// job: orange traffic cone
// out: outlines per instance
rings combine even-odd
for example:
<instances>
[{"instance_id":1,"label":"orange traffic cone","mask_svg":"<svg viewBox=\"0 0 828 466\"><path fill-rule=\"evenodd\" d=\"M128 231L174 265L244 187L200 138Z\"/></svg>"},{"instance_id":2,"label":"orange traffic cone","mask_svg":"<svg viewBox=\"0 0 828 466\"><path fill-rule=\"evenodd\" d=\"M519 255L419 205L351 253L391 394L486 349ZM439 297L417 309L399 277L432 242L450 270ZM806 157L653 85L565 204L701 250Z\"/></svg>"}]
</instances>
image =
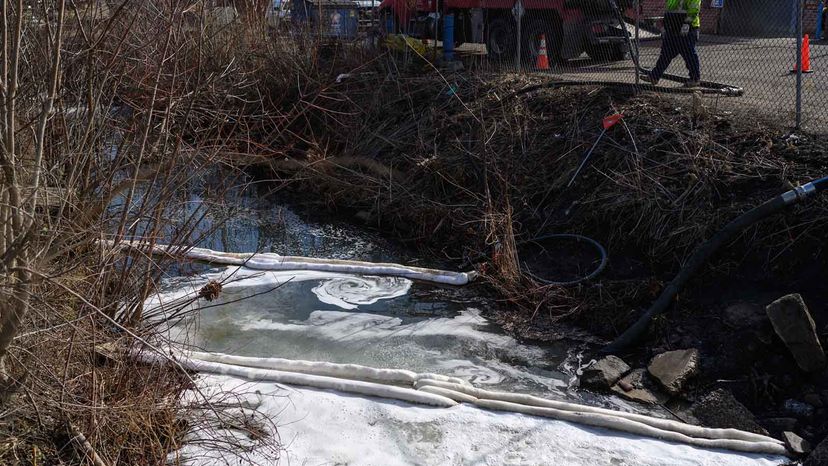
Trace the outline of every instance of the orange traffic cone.
<instances>
[{"instance_id":1,"label":"orange traffic cone","mask_svg":"<svg viewBox=\"0 0 828 466\"><path fill-rule=\"evenodd\" d=\"M536 68L540 70L550 70L550 66L546 48L545 34L541 34L539 40L539 51L537 59Z\"/></svg>"},{"instance_id":2,"label":"orange traffic cone","mask_svg":"<svg viewBox=\"0 0 828 466\"><path fill-rule=\"evenodd\" d=\"M810 65L810 42L809 35L805 34L802 44L801 55L802 69L802 73L812 73L813 71ZM796 74L797 70L797 66L795 63L791 72Z\"/></svg>"}]
</instances>

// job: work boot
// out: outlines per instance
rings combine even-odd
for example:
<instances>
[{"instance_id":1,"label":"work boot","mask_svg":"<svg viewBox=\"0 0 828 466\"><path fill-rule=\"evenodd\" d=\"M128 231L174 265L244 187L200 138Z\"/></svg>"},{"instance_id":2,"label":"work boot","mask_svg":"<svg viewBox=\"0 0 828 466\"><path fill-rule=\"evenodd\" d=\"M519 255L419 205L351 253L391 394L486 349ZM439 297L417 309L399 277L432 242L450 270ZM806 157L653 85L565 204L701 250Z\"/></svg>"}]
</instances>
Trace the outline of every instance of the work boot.
<instances>
[{"instance_id":1,"label":"work boot","mask_svg":"<svg viewBox=\"0 0 828 466\"><path fill-rule=\"evenodd\" d=\"M659 83L659 79L655 78L648 74L641 74L640 79L644 81L653 85L657 85Z\"/></svg>"},{"instance_id":2,"label":"work boot","mask_svg":"<svg viewBox=\"0 0 828 466\"><path fill-rule=\"evenodd\" d=\"M685 82L683 86L686 88L697 88L701 85L699 80L689 80Z\"/></svg>"}]
</instances>

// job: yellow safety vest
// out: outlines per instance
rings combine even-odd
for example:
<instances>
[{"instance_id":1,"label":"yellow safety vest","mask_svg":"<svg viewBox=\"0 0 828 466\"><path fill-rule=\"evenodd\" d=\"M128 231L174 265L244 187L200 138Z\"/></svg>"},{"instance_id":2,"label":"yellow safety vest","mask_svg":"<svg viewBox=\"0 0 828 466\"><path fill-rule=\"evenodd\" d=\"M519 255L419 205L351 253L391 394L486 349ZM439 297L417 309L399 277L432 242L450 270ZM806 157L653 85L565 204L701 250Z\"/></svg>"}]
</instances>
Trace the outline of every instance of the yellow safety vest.
<instances>
[{"instance_id":1,"label":"yellow safety vest","mask_svg":"<svg viewBox=\"0 0 828 466\"><path fill-rule=\"evenodd\" d=\"M684 13L686 16L686 22L696 28L700 27L700 20L701 0L667 0L666 5L666 9L667 13Z\"/></svg>"}]
</instances>

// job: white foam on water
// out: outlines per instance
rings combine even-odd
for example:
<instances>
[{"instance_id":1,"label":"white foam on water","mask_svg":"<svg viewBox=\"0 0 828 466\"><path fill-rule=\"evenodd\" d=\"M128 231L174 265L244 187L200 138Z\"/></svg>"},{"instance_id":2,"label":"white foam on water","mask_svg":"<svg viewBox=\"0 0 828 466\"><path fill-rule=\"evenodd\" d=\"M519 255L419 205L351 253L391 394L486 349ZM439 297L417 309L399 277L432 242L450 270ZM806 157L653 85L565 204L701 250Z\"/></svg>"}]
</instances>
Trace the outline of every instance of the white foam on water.
<instances>
[{"instance_id":1,"label":"white foam on water","mask_svg":"<svg viewBox=\"0 0 828 466\"><path fill-rule=\"evenodd\" d=\"M437 367L441 369L440 373L448 373L455 377L461 378L475 385L489 385L502 383L506 380L506 376L488 367L484 367L467 360L450 359L437 362Z\"/></svg>"},{"instance_id":2,"label":"white foam on water","mask_svg":"<svg viewBox=\"0 0 828 466\"><path fill-rule=\"evenodd\" d=\"M479 464L490 465L660 465L759 466L783 464L785 458L703 449L523 414L489 411L466 405L437 409L382 399L261 382L253 383L227 376L203 374L197 383L212 391L220 388L244 392L257 391L263 395L260 410L279 425L279 436L285 449L281 464L406 465L410 464L441 465ZM335 344L330 351L360 350L354 357L378 350L398 365L417 359L423 367L409 367L416 371L430 370L491 386L516 381L522 386L527 379L551 392L563 393L566 381L534 373L496 355L502 350L522 361L542 361L547 355L541 348L522 344L506 335L486 331L487 322L478 309L467 309L454 316L407 321L397 316L368 313L321 310L312 311L306 319L291 320L252 310L233 315L229 323L243 331L272 331L273 339L296 343L305 339ZM197 295L199 288L211 280L233 280L223 285L225 290L278 285L278 283L323 280L313 291L321 301L347 309L406 294L412 283L408 281L382 283L378 280L324 272L264 272L235 267L176 282L177 286L147 300L150 307ZM188 444L181 451L191 465L218 465L218 459L227 459L221 450L209 447L216 432L191 432L206 442ZM268 453L254 448L241 464L270 464ZM625 410L638 410L612 398ZM239 437L238 431L227 434Z\"/></svg>"},{"instance_id":3,"label":"white foam on water","mask_svg":"<svg viewBox=\"0 0 828 466\"><path fill-rule=\"evenodd\" d=\"M339 273L312 271L260 271L237 266L228 266L218 271L205 273L194 277L177 277L169 281L166 286L154 294L150 295L144 303L145 313L149 314L157 310L170 307L178 302L197 298L200 289L210 281L216 281L222 284L222 290L240 289L261 286L276 286L280 284L317 280L350 278L353 276ZM194 308L198 303L193 303Z\"/></svg>"},{"instance_id":4,"label":"white foam on water","mask_svg":"<svg viewBox=\"0 0 828 466\"><path fill-rule=\"evenodd\" d=\"M312 290L321 302L337 306L341 308L350 310L355 309L360 305L370 305L384 299L390 299L407 294L413 282L405 278L393 277L352 276L348 277L333 278L325 280Z\"/></svg>"},{"instance_id":5,"label":"white foam on water","mask_svg":"<svg viewBox=\"0 0 828 466\"><path fill-rule=\"evenodd\" d=\"M199 383L209 386L247 392L255 390L262 393L260 411L276 420L281 441L286 449L282 454L281 464L410 465L455 465L478 464L482 465L631 466L769 466L784 463L784 458L762 455L703 449L522 414L487 411L463 404L450 408L430 408L386 400L344 395L329 391L290 387L269 383L250 383L224 376L204 375ZM216 453L195 444L184 448L183 453L193 465L204 466L216 464ZM271 464L267 455L258 455L255 449L248 458L258 464Z\"/></svg>"},{"instance_id":6,"label":"white foam on water","mask_svg":"<svg viewBox=\"0 0 828 466\"><path fill-rule=\"evenodd\" d=\"M456 338L482 342L498 347L508 347L518 345L514 339L506 335L496 334L479 330L479 327L487 324L487 320L479 315L481 310L470 308L451 318L435 318L406 323L399 317L367 313L356 313L340 311L313 311L307 320L301 321L280 322L265 318L237 322L242 330L273 330L283 332L297 332L314 337L339 341L381 340L392 337L396 338L438 336L451 336ZM535 352L539 355L543 352L530 347L528 351Z\"/></svg>"}]
</instances>

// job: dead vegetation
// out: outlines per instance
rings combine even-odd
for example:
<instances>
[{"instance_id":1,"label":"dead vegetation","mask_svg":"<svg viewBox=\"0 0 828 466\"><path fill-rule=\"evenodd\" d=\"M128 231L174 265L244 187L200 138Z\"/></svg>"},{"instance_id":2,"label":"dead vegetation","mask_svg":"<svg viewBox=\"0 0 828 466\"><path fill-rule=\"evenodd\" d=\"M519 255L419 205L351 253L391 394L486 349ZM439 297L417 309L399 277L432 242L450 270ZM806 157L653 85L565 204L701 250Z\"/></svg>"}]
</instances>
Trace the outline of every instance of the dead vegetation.
<instances>
[{"instance_id":1,"label":"dead vegetation","mask_svg":"<svg viewBox=\"0 0 828 466\"><path fill-rule=\"evenodd\" d=\"M292 120L302 140L284 132L264 141L271 147L263 153L270 170L302 185L300 192L314 192L317 199L301 199L348 211L407 242L426 247L466 267L473 263L505 298L526 310L522 315L501 316L505 324L531 337L551 337L547 324L565 317L605 337L612 337L634 319L694 248L739 213L823 172L827 163L822 140L787 138L785 130L758 120L718 115L714 111L694 112L690 99L668 99L649 94L635 95L601 88L544 86L541 78L495 75L441 74L433 70L397 75L392 58L368 69L354 69L347 80L318 87L308 98L327 106L306 106L302 121ZM823 198L746 231L708 271L722 277L745 267L768 271L776 278L808 261L823 261L821 233L828 221L828 210ZM520 245L547 233L577 233L596 239L610 251L610 266L596 281L567 288L544 285L519 272ZM584 154L599 136L602 117L621 112L626 117L608 132L571 188L567 186ZM594 263L586 261L581 274L587 274Z\"/></svg>"},{"instance_id":2,"label":"dead vegetation","mask_svg":"<svg viewBox=\"0 0 828 466\"><path fill-rule=\"evenodd\" d=\"M163 464L179 462L178 452L190 433L231 428L279 456L274 426L226 412L231 400L219 392L208 396L196 390L191 375L171 364L148 364L132 356L140 349L164 361L163 340L154 331L160 320L145 322L143 303L171 267L170 260L118 254L100 247L100 240L121 241L135 239L189 247L221 225L218 218L207 227L200 224L210 208L189 209L190 189L209 191L218 197L235 182L239 173L216 174L226 150L239 147L226 129L234 117L218 109L200 114L200 121L216 129L210 134L195 133L187 123L200 102L233 98L214 89L215 83L235 72L233 54L222 54L232 45L207 21L204 6L195 9L195 21L185 21L186 4L157 2L84 3L7 1L2 10L2 57L0 121L0 426L0 464ZM216 436L211 448L226 452L227 462L243 457L250 447L231 437Z\"/></svg>"}]
</instances>

